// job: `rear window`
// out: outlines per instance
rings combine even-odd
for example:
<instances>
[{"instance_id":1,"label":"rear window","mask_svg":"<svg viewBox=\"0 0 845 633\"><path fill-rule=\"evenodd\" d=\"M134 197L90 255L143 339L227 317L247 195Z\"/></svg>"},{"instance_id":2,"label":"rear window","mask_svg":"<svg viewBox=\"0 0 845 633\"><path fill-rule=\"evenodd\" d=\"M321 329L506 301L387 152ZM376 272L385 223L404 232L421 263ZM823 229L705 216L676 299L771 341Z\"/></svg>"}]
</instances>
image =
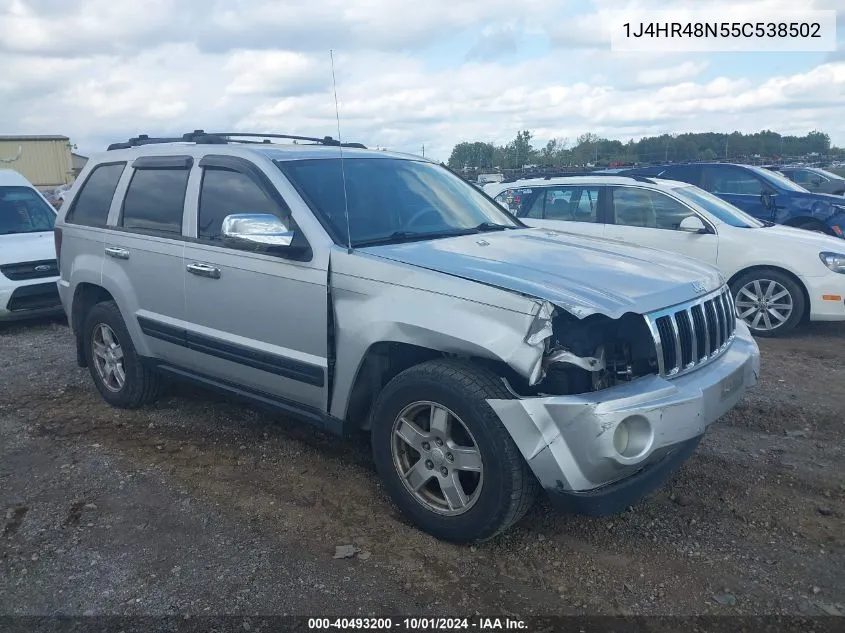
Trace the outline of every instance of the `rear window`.
<instances>
[{"instance_id":1,"label":"rear window","mask_svg":"<svg viewBox=\"0 0 845 633\"><path fill-rule=\"evenodd\" d=\"M189 169L137 169L133 175L124 200L120 225L127 229L156 232L166 234L181 235L183 213Z\"/></svg>"},{"instance_id":2,"label":"rear window","mask_svg":"<svg viewBox=\"0 0 845 633\"><path fill-rule=\"evenodd\" d=\"M115 190L125 167L125 163L116 163L96 167L90 174L76 198L66 218L67 222L92 226L105 226Z\"/></svg>"},{"instance_id":3,"label":"rear window","mask_svg":"<svg viewBox=\"0 0 845 633\"><path fill-rule=\"evenodd\" d=\"M34 189L24 186L6 186L0 188L0 235L49 231L53 229L56 215L54 211Z\"/></svg>"}]
</instances>

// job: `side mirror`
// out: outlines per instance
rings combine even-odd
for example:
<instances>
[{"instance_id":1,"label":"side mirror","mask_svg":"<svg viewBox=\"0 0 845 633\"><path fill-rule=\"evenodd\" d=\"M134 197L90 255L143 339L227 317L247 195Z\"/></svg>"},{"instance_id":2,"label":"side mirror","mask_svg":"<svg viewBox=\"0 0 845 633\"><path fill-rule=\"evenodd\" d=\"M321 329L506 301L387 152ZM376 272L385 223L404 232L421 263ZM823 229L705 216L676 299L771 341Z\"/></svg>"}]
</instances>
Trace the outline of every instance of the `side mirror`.
<instances>
[{"instance_id":1,"label":"side mirror","mask_svg":"<svg viewBox=\"0 0 845 633\"><path fill-rule=\"evenodd\" d=\"M763 191L760 195L761 202L765 209L771 209L774 205L774 194L770 191Z\"/></svg>"},{"instance_id":2,"label":"side mirror","mask_svg":"<svg viewBox=\"0 0 845 633\"><path fill-rule=\"evenodd\" d=\"M679 225L679 230L686 231L692 233L707 233L708 231L702 220L697 215L692 215L684 218Z\"/></svg>"},{"instance_id":3,"label":"side mirror","mask_svg":"<svg viewBox=\"0 0 845 633\"><path fill-rule=\"evenodd\" d=\"M297 233L292 230L277 216L269 214L232 214L224 218L221 232L223 240L232 242L242 246L248 246L289 249L293 244Z\"/></svg>"}]
</instances>

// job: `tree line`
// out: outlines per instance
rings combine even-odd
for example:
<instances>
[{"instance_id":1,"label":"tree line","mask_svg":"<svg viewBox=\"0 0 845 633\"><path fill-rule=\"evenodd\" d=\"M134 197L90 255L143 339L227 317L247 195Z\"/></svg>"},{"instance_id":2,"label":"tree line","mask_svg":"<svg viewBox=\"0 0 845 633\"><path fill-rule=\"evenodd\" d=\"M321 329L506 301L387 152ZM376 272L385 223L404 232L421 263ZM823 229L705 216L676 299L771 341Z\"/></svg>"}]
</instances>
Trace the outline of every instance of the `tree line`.
<instances>
[{"instance_id":1,"label":"tree line","mask_svg":"<svg viewBox=\"0 0 845 633\"><path fill-rule=\"evenodd\" d=\"M831 147L829 134L814 130L803 136L783 135L766 130L752 134L734 132L730 134L704 133L665 134L624 142L605 138L590 133L582 134L572 144L567 138L553 138L541 147L534 147L532 131L524 130L518 132L513 140L503 145L479 141L458 143L453 149L448 161L449 167L456 170L501 169L518 169L528 165L548 167L585 166L590 164L600 166L721 159L734 160L756 157L774 159L784 156L805 156L815 153L821 155L845 153L845 150Z\"/></svg>"}]
</instances>

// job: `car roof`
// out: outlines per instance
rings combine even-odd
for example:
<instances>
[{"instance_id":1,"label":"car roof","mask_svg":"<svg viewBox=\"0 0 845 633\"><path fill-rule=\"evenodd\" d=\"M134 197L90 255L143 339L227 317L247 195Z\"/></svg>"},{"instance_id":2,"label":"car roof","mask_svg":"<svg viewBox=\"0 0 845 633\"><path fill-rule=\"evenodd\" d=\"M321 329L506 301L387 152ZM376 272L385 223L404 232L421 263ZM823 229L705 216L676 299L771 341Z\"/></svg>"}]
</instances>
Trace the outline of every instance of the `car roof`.
<instances>
[{"instance_id":1,"label":"car roof","mask_svg":"<svg viewBox=\"0 0 845 633\"><path fill-rule=\"evenodd\" d=\"M432 163L437 162L430 159L410 154L383 150L364 149L313 144L234 144L201 144L190 142L174 142L143 145L122 149L109 150L92 155L89 160L94 163L103 163L119 161L131 161L142 156L168 156L185 155L194 157L210 154L236 156L246 158L260 156L276 161L322 159L338 158L342 155L344 159L350 158L389 158L422 161Z\"/></svg>"},{"instance_id":2,"label":"car roof","mask_svg":"<svg viewBox=\"0 0 845 633\"><path fill-rule=\"evenodd\" d=\"M513 188L546 187L553 185L583 185L588 184L618 186L633 186L657 189L687 187L692 186L685 182L649 177L645 179L641 177L635 177L613 174L615 175L589 176L565 176L548 178L534 178L518 180L504 183L491 183L491 185L485 186L485 190L492 190L495 186L502 191Z\"/></svg>"},{"instance_id":3,"label":"car roof","mask_svg":"<svg viewBox=\"0 0 845 633\"><path fill-rule=\"evenodd\" d=\"M22 174L12 169L0 168L0 186L21 186L34 188L31 182L26 179Z\"/></svg>"}]
</instances>

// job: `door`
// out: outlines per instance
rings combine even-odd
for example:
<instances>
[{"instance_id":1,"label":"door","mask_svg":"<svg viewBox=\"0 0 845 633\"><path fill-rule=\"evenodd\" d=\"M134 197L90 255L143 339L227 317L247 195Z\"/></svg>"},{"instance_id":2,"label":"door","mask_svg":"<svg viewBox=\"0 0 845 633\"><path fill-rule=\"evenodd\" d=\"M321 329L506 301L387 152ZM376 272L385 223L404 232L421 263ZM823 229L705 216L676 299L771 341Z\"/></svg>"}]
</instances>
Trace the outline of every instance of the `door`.
<instances>
[{"instance_id":1,"label":"door","mask_svg":"<svg viewBox=\"0 0 845 633\"><path fill-rule=\"evenodd\" d=\"M184 264L188 347L191 351L190 369L207 377L232 383L239 388L286 403L326 411L327 351L327 268L308 261L296 261L281 254L241 247L221 240L222 221L227 215L245 213L274 214L296 231L289 209L277 190L254 164L246 160L220 156L202 159L194 229L195 238L186 244Z\"/></svg>"},{"instance_id":2,"label":"door","mask_svg":"<svg viewBox=\"0 0 845 633\"><path fill-rule=\"evenodd\" d=\"M121 202L112 212L111 227L104 239L103 278L107 288L115 297L129 328L142 338L145 349L138 350L143 354L176 363L184 359L185 351L177 335L185 317L184 287L181 282L183 269L182 256L184 244L182 232L186 192L192 159L186 156L155 156L136 159L118 186L116 198ZM129 315L134 316L135 322L131 323Z\"/></svg>"},{"instance_id":3,"label":"door","mask_svg":"<svg viewBox=\"0 0 845 633\"><path fill-rule=\"evenodd\" d=\"M606 236L636 245L677 253L707 262L716 266L718 257L718 236L709 221L695 213L692 209L676 199L662 192L640 187L616 186L610 189L609 203L611 208L613 221L606 224ZM683 219L690 216L698 216L710 232L699 234L681 230L679 225Z\"/></svg>"},{"instance_id":4,"label":"door","mask_svg":"<svg viewBox=\"0 0 845 633\"><path fill-rule=\"evenodd\" d=\"M530 199L530 203L520 218L528 225L581 234L596 237L604 237L605 227L601 213L600 198L602 187L595 185L552 185L552 186L536 188L534 197Z\"/></svg>"},{"instance_id":5,"label":"door","mask_svg":"<svg viewBox=\"0 0 845 633\"><path fill-rule=\"evenodd\" d=\"M774 215L773 209L766 208L762 199L763 192L771 190L760 177L748 170L733 165L709 165L704 167L704 179L703 184L705 189L718 196L756 218L771 221ZM776 202L776 195L771 199Z\"/></svg>"}]
</instances>

